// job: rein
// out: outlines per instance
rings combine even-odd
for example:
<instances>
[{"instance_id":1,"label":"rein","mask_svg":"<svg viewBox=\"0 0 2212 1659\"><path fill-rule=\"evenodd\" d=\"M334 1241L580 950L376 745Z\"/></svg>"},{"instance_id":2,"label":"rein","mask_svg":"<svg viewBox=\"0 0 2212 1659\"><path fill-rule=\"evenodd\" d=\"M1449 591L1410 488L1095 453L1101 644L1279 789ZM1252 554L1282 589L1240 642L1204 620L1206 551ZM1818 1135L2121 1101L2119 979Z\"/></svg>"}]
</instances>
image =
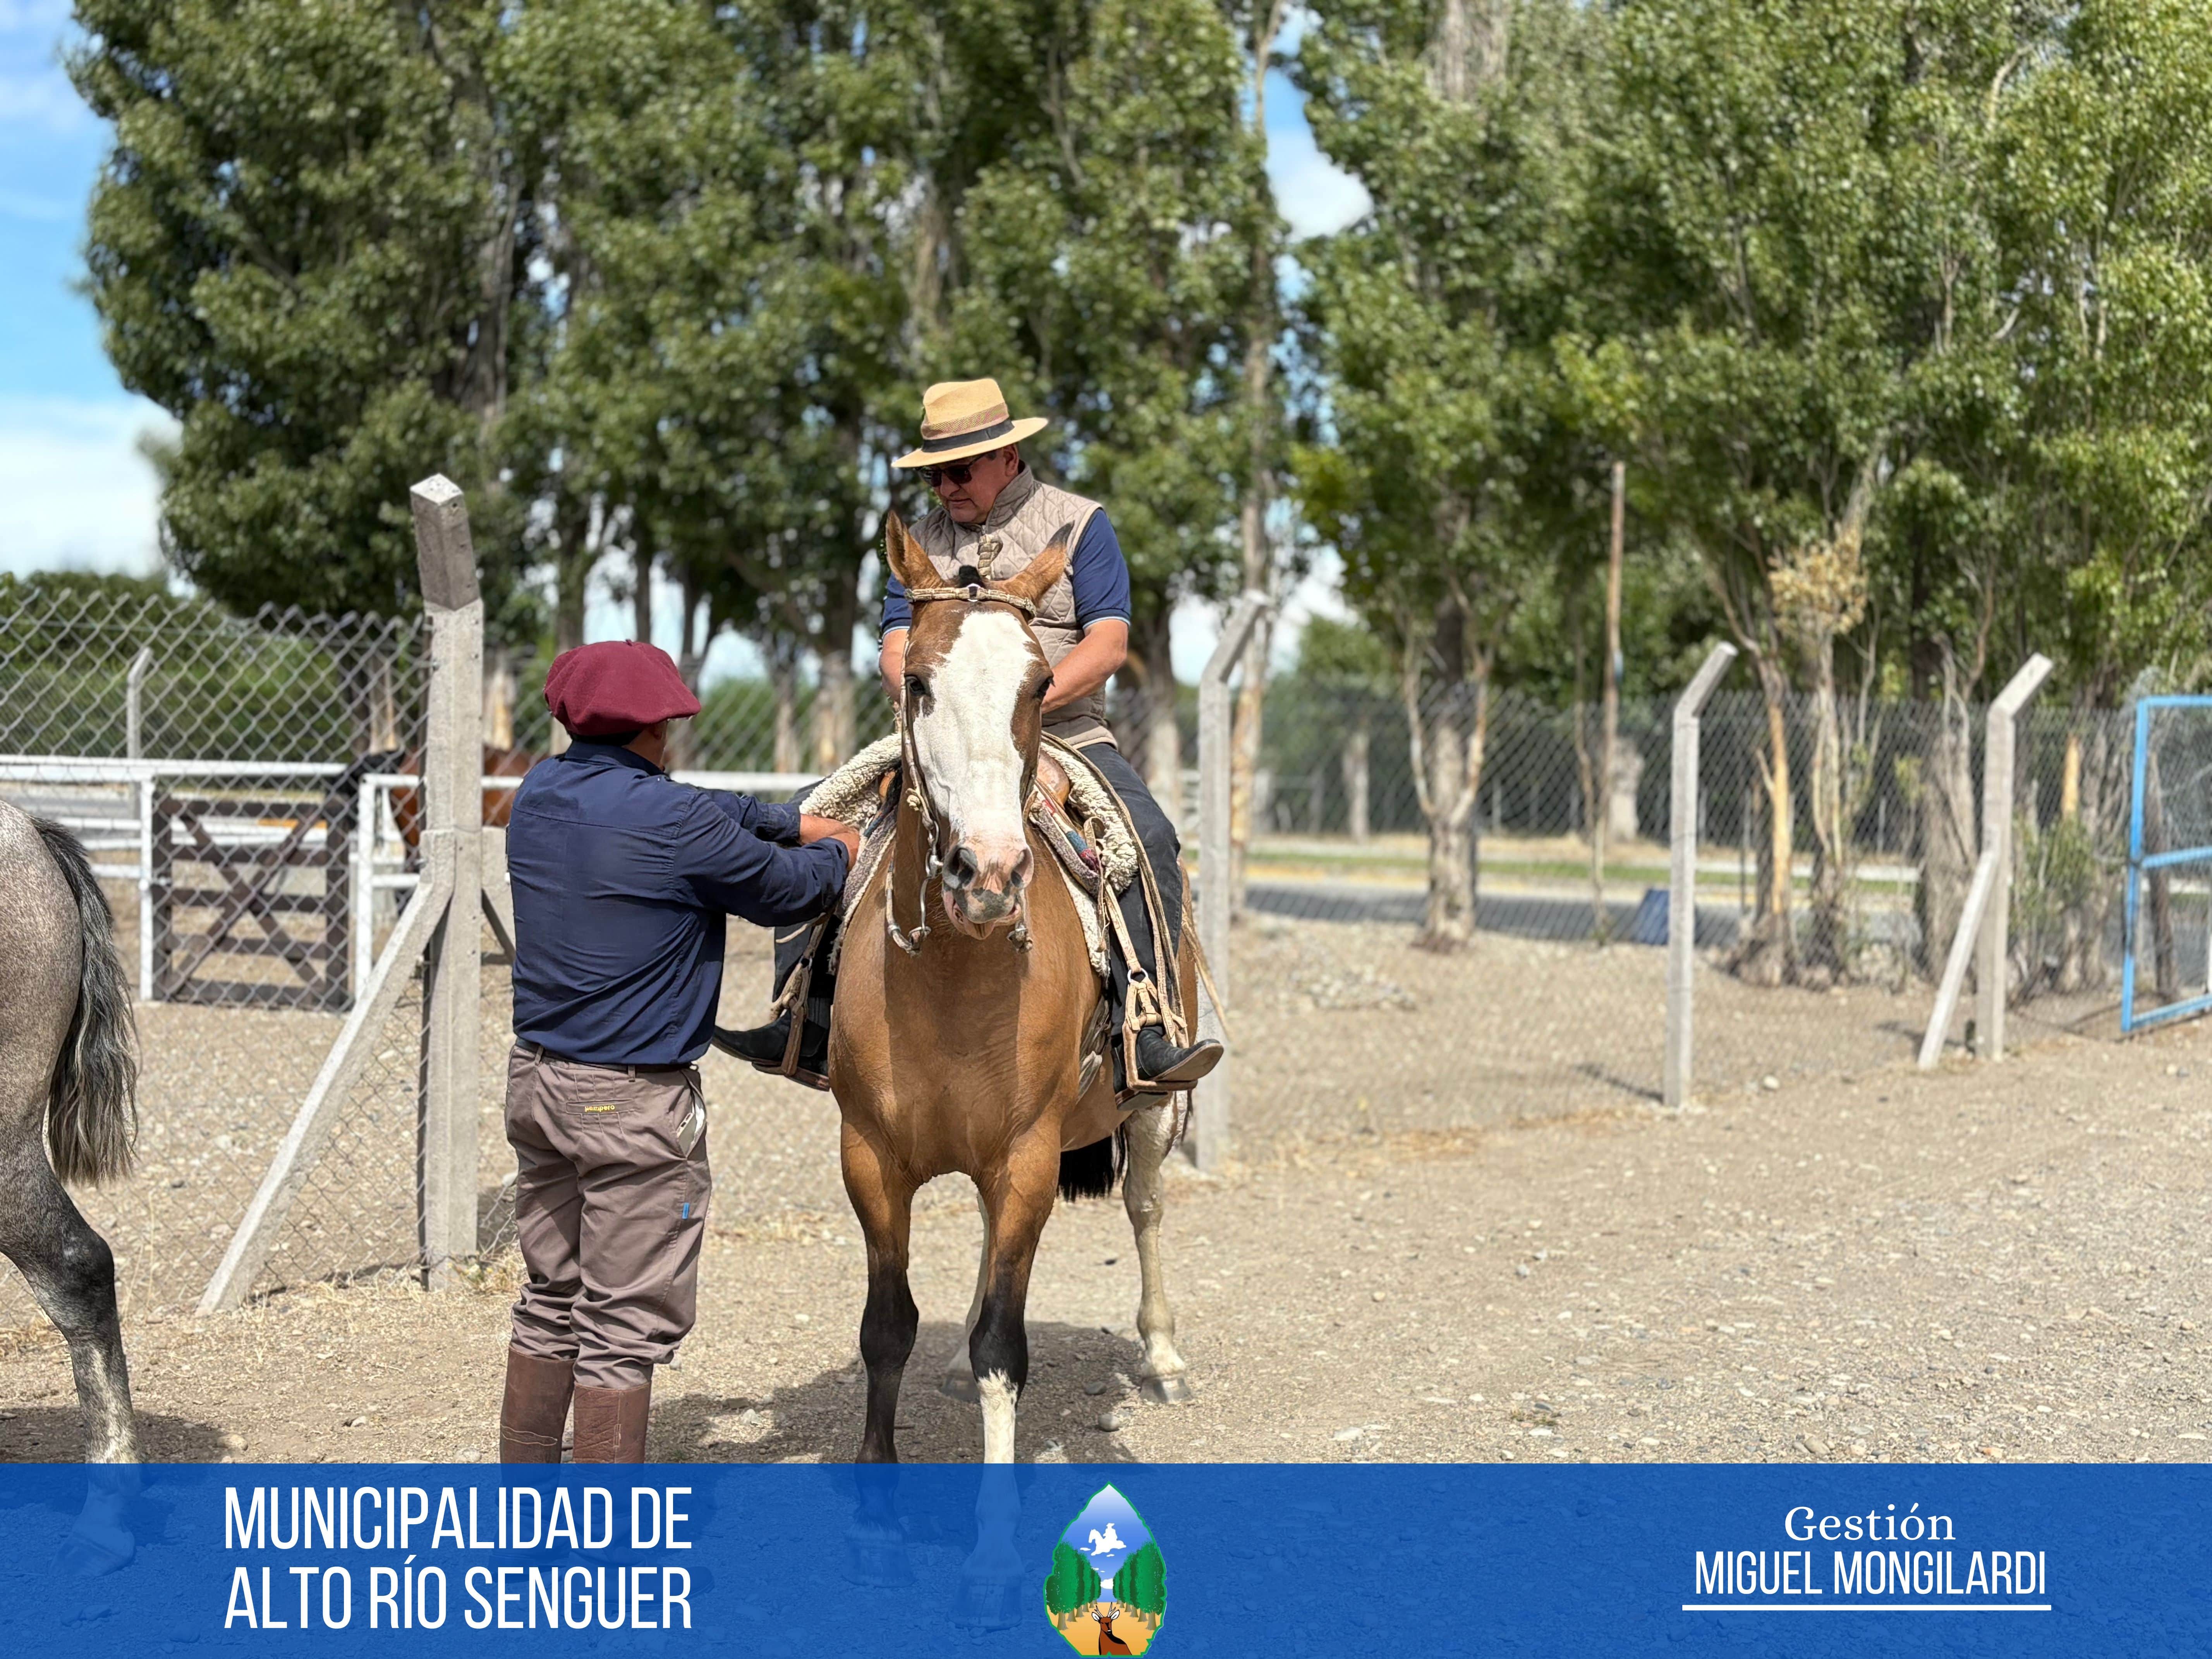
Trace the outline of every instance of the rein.
<instances>
[{"instance_id":1,"label":"rein","mask_svg":"<svg viewBox=\"0 0 2212 1659\"><path fill-rule=\"evenodd\" d=\"M896 917L896 832L885 854L885 913L888 935L908 957L917 957L931 930L927 895L930 882L941 880L943 862L938 850L939 817L915 747L911 692L902 685L898 710L905 804L919 814L927 855L917 900L916 926L910 931L901 928ZM1036 604L1018 596L971 583L962 586L937 586L908 590L909 605L951 600L972 605L1002 604L1035 618ZM1010 933L1010 940L1017 949L1030 949L1031 940L1025 920L1018 921Z\"/></svg>"}]
</instances>

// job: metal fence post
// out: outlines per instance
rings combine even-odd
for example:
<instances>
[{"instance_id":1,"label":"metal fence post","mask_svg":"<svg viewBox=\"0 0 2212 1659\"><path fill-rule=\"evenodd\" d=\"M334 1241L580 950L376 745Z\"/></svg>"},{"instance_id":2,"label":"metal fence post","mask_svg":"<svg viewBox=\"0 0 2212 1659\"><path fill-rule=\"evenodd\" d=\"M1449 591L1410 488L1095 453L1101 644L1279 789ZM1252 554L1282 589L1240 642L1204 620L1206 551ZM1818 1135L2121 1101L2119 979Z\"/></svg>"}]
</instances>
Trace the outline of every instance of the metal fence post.
<instances>
[{"instance_id":1,"label":"metal fence post","mask_svg":"<svg viewBox=\"0 0 2212 1659\"><path fill-rule=\"evenodd\" d=\"M154 654L150 647L143 647L134 658L126 678L126 720L125 751L128 758L142 759L143 753L143 683L154 662Z\"/></svg>"},{"instance_id":2,"label":"metal fence post","mask_svg":"<svg viewBox=\"0 0 2212 1659\"><path fill-rule=\"evenodd\" d=\"M2017 672L1988 710L1983 814L1984 854L1994 857L1994 885L1982 919L1978 994L1978 1053L1993 1060L2002 1057L2008 983L2009 898L2013 883L2012 837L2014 791L2016 720L2053 669L2051 660L2037 653Z\"/></svg>"},{"instance_id":3,"label":"metal fence post","mask_svg":"<svg viewBox=\"0 0 2212 1659\"><path fill-rule=\"evenodd\" d=\"M1717 645L1674 707L1672 724L1672 767L1670 793L1670 884L1668 917L1667 1019L1663 1103L1668 1110L1680 1110L1690 1098L1692 1087L1692 1001L1695 956L1696 868L1698 845L1699 714L1738 652L1733 645Z\"/></svg>"},{"instance_id":4,"label":"metal fence post","mask_svg":"<svg viewBox=\"0 0 2212 1659\"><path fill-rule=\"evenodd\" d=\"M1199 690L1200 860L1197 921L1200 944L1219 996L1230 997L1231 712L1229 678L1261 617L1273 607L1266 593L1249 590L1239 598L1224 620L1216 647L1201 674ZM1226 1160L1231 1134L1231 1059L1226 1057L1193 1092L1194 1128L1188 1149L1200 1171L1216 1173ZM1200 1032L1218 1037L1222 1034L1221 1008L1200 1018Z\"/></svg>"},{"instance_id":5,"label":"metal fence post","mask_svg":"<svg viewBox=\"0 0 2212 1659\"><path fill-rule=\"evenodd\" d=\"M476 1254L481 909L481 805L483 616L464 492L441 475L416 484L410 494L422 592L432 634L423 765L424 824L422 849L434 886L447 890L446 908L429 940L424 971L423 1057L418 1123L419 1240L427 1281L434 1288L450 1280L452 1262Z\"/></svg>"}]
</instances>

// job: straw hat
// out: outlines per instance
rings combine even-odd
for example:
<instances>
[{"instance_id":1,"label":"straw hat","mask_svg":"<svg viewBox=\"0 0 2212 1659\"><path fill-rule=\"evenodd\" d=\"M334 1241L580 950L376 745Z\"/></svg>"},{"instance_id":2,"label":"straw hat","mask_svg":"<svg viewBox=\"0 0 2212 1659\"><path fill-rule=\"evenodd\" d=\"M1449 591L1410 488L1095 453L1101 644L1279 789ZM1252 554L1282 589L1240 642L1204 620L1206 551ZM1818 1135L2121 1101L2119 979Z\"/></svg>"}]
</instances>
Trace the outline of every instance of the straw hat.
<instances>
[{"instance_id":1,"label":"straw hat","mask_svg":"<svg viewBox=\"0 0 2212 1659\"><path fill-rule=\"evenodd\" d=\"M933 384L924 393L921 447L899 457L892 465L901 469L913 469L985 453L1022 441L1049 423L1042 417L1011 418L1003 392L995 379Z\"/></svg>"}]
</instances>

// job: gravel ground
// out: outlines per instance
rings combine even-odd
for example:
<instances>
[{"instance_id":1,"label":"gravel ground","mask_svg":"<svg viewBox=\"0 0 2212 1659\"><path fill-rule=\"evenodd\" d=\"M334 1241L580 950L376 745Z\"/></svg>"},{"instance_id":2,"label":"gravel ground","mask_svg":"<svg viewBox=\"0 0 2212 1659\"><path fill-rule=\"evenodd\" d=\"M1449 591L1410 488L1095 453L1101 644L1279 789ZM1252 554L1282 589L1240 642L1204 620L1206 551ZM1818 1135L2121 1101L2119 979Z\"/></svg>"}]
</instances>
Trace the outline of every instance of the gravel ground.
<instances>
[{"instance_id":1,"label":"gravel ground","mask_svg":"<svg viewBox=\"0 0 2212 1659\"><path fill-rule=\"evenodd\" d=\"M2212 1037L2187 1028L2124 1044L2027 1026L2027 1049L2002 1066L1906 1070L1926 994L1750 992L1709 972L1700 986L1701 1102L1678 1117L1656 1110L1659 953L1489 940L1451 960L1410 951L1402 928L1279 923L1248 929L1237 949L1238 1164L1221 1180L1176 1179L1168 1222L1175 1293L1198 1401L1166 1409L1133 1397L1134 1255L1118 1201L1064 1206L1048 1231L1029 1304L1035 1364L1018 1447L1024 1459L2198 1459L2212 1431L2201 1236ZM838 1459L857 1446L861 1251L836 1176L833 1108L715 1059L707 1068L719 1187L696 1333L660 1382L652 1451L659 1458ZM511 1261L495 1261L481 1285L429 1297L395 1283L302 1290L216 1319L141 1312L126 1330L151 1453L161 1457L471 1458L492 1451ZM981 1443L975 1412L933 1389L971 1286L978 1226L964 1182L936 1185L916 1224L915 1288L925 1323L901 1419L908 1456L970 1460ZM78 1444L63 1347L34 1324L0 1334L0 1459L70 1457ZM766 965L753 941L740 949L726 1014L758 1006ZM252 1052L210 1052L206 1032L191 1063L214 1078L255 1073Z\"/></svg>"}]
</instances>

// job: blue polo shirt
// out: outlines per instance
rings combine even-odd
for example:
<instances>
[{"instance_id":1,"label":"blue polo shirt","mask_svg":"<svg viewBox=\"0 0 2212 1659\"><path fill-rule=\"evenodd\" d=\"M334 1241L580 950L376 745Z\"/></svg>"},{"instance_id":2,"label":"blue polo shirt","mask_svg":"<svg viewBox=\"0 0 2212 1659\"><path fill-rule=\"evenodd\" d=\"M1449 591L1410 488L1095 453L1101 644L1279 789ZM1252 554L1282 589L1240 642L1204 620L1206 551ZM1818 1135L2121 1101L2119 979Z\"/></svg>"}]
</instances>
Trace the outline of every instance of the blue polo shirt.
<instances>
[{"instance_id":1,"label":"blue polo shirt","mask_svg":"<svg viewBox=\"0 0 2212 1659\"><path fill-rule=\"evenodd\" d=\"M600 1065L671 1066L695 1061L708 1047L721 985L727 913L768 927L809 920L836 903L847 872L847 854L836 842L797 847L799 806L679 784L639 755L614 744L584 741L532 767L517 791L507 840L514 909L514 1027L517 1036L570 1060Z\"/></svg>"}]
</instances>

